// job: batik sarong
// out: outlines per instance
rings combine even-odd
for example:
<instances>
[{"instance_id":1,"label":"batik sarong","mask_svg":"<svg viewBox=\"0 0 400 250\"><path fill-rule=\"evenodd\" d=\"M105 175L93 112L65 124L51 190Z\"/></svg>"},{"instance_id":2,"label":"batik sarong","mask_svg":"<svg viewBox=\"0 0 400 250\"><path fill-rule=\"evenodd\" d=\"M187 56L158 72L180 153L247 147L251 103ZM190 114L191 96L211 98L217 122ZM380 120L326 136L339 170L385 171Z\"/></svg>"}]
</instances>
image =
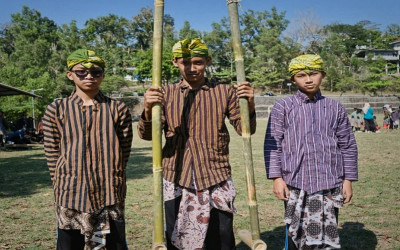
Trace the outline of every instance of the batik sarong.
<instances>
[{"instance_id":1,"label":"batik sarong","mask_svg":"<svg viewBox=\"0 0 400 250\"><path fill-rule=\"evenodd\" d=\"M167 201L182 196L176 223L171 237L171 241L173 245L180 249L189 249L191 250L202 249L206 236L209 224L210 214L211 209L217 209L232 213L237 213L236 209L233 204L236 195L236 191L231 178L208 189L197 191L193 185L192 188L184 188L177 185L164 179L164 200Z\"/></svg>"},{"instance_id":2,"label":"batik sarong","mask_svg":"<svg viewBox=\"0 0 400 250\"><path fill-rule=\"evenodd\" d=\"M333 188L329 190L325 190L311 194L307 194L304 190L296 189L298 188L289 187L290 193L285 212L284 222L289 225L288 228L288 236L292 238L298 249L306 249L329 248L333 249L340 248L339 237L337 227L337 219L335 211L335 208L341 208L343 205L342 187Z\"/></svg>"},{"instance_id":3,"label":"batik sarong","mask_svg":"<svg viewBox=\"0 0 400 250\"><path fill-rule=\"evenodd\" d=\"M110 228L109 219L118 220L123 219L124 215L124 204L117 204L115 205L106 207L101 210L97 212L92 213L88 213L80 212L76 210L62 207L63 206L57 206L57 214L58 228L66 230L80 230L81 234L85 236L85 246L84 250L94 249L95 250L105 250L106 242L106 234L110 234Z\"/></svg>"}]
</instances>

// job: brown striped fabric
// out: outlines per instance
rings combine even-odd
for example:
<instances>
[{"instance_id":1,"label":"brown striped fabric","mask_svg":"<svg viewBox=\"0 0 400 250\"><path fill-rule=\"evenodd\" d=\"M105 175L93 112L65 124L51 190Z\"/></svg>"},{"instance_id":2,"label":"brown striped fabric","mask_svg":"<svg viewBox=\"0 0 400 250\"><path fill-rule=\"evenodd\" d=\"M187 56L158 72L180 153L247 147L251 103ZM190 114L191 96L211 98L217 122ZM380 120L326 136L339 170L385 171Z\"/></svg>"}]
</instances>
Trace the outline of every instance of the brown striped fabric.
<instances>
[{"instance_id":1,"label":"brown striped fabric","mask_svg":"<svg viewBox=\"0 0 400 250\"><path fill-rule=\"evenodd\" d=\"M241 124L238 98L234 89L231 85L219 84L208 82L197 90L190 90L188 84L181 83L163 86L164 98L163 126L166 142L163 148L163 176L167 180L188 188L193 178L198 191L204 189L226 180L231 176L231 168L229 162L229 145L230 137L225 122L226 117L240 136L241 132ZM138 132L141 139L150 140L152 136L151 127L151 121L145 121L143 114L138 124ZM256 117L254 112L251 116L250 126L252 135L256 130Z\"/></svg>"},{"instance_id":2,"label":"brown striped fabric","mask_svg":"<svg viewBox=\"0 0 400 250\"><path fill-rule=\"evenodd\" d=\"M99 92L93 100L94 105L84 106L81 98L74 92L71 96L55 101L48 106L43 118L45 152L55 195L56 205L84 212L92 212L100 210L104 207L116 204L124 201L126 194L126 176L125 169L130 154L132 139L132 119L128 108L124 103L109 98Z\"/></svg>"}]
</instances>

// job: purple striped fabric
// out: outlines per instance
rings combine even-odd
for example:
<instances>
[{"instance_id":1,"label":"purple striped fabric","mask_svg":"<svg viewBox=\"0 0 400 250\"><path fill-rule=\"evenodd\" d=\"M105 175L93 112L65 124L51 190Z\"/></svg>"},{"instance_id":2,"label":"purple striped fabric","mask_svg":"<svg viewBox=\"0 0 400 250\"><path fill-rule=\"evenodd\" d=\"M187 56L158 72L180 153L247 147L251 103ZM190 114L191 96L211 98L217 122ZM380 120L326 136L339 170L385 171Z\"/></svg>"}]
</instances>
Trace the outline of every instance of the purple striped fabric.
<instances>
[{"instance_id":1,"label":"purple striped fabric","mask_svg":"<svg viewBox=\"0 0 400 250\"><path fill-rule=\"evenodd\" d=\"M227 117L239 135L241 132L241 125L238 99L235 90L231 85L211 83L207 81L199 90L190 90L188 85L182 82L169 85L163 87L164 97L163 127L166 140L163 150L163 175L166 180L176 183L188 189L193 177L198 190L204 189L226 180L231 176L231 168L229 162L229 145L230 137L224 121ZM138 132L141 139L151 140L151 121L145 121L142 116L138 124ZM253 113L250 121L251 133L255 133L256 125L256 117Z\"/></svg>"},{"instance_id":2,"label":"purple striped fabric","mask_svg":"<svg viewBox=\"0 0 400 250\"><path fill-rule=\"evenodd\" d=\"M104 207L124 202L126 193L126 179L125 168L130 154L132 139L132 119L128 108L124 103L108 98L101 93L97 94L91 106L84 106L81 98L74 92L70 97L55 101L49 105L43 117L44 135L44 147L51 178L53 183L56 205L84 212L92 212L97 211Z\"/></svg>"},{"instance_id":3,"label":"purple striped fabric","mask_svg":"<svg viewBox=\"0 0 400 250\"><path fill-rule=\"evenodd\" d=\"M264 153L267 175L270 179L282 177L287 184L311 193L340 186L345 179L354 181L358 179L357 162L357 147L353 132L345 109L339 102L322 96L320 92L316 94L315 101L309 100L303 92L299 91L295 95L279 100L274 106L269 117L264 146Z\"/></svg>"}]
</instances>

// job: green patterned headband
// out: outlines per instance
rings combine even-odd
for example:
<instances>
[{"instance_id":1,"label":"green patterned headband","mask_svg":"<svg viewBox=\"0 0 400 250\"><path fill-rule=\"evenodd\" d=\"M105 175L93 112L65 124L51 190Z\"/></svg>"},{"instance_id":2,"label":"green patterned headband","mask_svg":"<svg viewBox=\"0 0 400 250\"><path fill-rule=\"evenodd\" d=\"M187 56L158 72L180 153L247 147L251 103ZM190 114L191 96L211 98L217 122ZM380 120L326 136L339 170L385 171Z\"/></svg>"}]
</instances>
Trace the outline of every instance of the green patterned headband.
<instances>
[{"instance_id":1,"label":"green patterned headband","mask_svg":"<svg viewBox=\"0 0 400 250\"><path fill-rule=\"evenodd\" d=\"M203 57L207 57L209 56L208 49L206 45L201 39L197 38L193 39L187 39L179 41L174 45L172 49L174 58L184 58Z\"/></svg>"},{"instance_id":2,"label":"green patterned headband","mask_svg":"<svg viewBox=\"0 0 400 250\"><path fill-rule=\"evenodd\" d=\"M68 70L72 69L74 65L80 64L87 68L90 68L95 64L99 66L104 69L106 66L105 61L94 52L95 51L84 49L78 49L69 55L67 59L67 64Z\"/></svg>"}]
</instances>

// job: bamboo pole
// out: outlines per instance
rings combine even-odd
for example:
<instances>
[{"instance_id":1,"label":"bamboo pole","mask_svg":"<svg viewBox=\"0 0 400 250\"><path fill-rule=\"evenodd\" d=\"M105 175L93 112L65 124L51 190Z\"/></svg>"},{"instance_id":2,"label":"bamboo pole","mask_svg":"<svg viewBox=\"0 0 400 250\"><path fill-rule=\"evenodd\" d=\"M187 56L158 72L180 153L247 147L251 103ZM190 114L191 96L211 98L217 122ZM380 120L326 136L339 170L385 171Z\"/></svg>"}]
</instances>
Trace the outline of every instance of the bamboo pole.
<instances>
[{"instance_id":1,"label":"bamboo pole","mask_svg":"<svg viewBox=\"0 0 400 250\"><path fill-rule=\"evenodd\" d=\"M256 194L253 165L251 141L250 122L248 104L248 100L245 98L240 98L239 100L241 117L243 144L243 148L246 170L247 196L247 200L249 208L251 233L248 230L239 232L239 236L247 245L253 249L266 249L267 245L262 241L260 239L260 234L258 214ZM240 0L227 0L228 9L229 9L230 24L232 36L232 42L234 54L237 78L238 83L244 82L246 80L243 54L241 44L239 20L237 5Z\"/></svg>"},{"instance_id":2,"label":"bamboo pole","mask_svg":"<svg viewBox=\"0 0 400 250\"><path fill-rule=\"evenodd\" d=\"M153 104L152 111L152 134L153 168L153 197L154 201L153 208L153 249L158 250L167 249L165 245L164 230L163 190L162 167L162 145L161 110L161 104ZM154 21L153 44L153 63L152 86L161 87L162 75L162 56L163 32L164 0L154 0Z\"/></svg>"}]
</instances>

